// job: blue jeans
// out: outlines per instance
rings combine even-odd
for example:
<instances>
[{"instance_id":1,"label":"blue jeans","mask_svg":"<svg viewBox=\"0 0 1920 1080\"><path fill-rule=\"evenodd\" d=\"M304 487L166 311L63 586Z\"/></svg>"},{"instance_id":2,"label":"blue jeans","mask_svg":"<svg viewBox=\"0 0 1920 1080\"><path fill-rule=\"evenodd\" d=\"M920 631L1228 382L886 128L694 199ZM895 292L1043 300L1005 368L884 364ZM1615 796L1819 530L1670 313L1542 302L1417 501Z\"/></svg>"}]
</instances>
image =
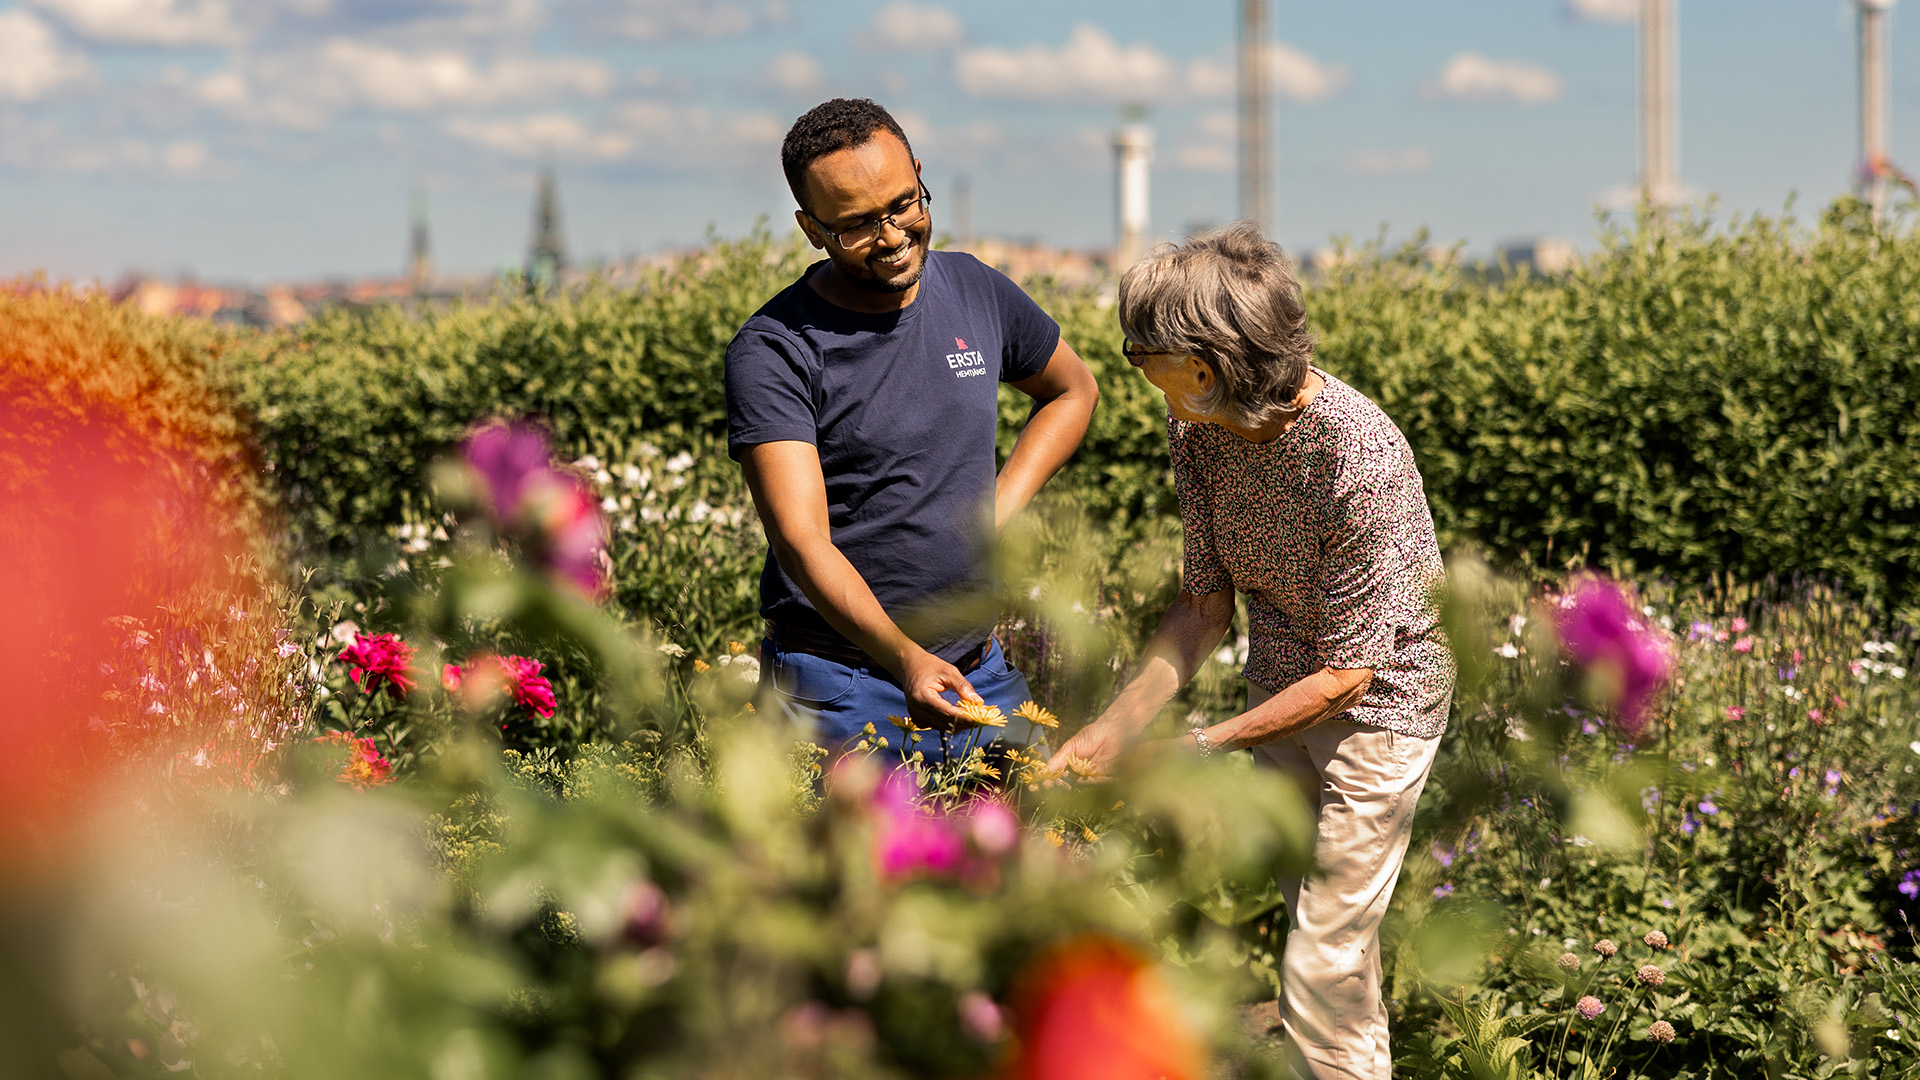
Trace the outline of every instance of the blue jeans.
<instances>
[{"instance_id":1,"label":"blue jeans","mask_svg":"<svg viewBox=\"0 0 1920 1080\"><path fill-rule=\"evenodd\" d=\"M870 722L889 745L879 752L879 761L899 761L920 750L928 764L965 756L975 747L998 743L1025 747L1041 740L1045 732L1012 713L1031 696L1025 677L1009 663L997 640L990 639L980 665L964 674L977 693L990 705L998 706L1009 719L1005 728L966 728L947 734L944 746L939 732L922 731L916 740L886 718L908 714L904 690L887 670L871 663L849 664L798 650L780 649L770 637L761 644L763 692L763 700L811 733L812 740L836 756L857 742Z\"/></svg>"}]
</instances>

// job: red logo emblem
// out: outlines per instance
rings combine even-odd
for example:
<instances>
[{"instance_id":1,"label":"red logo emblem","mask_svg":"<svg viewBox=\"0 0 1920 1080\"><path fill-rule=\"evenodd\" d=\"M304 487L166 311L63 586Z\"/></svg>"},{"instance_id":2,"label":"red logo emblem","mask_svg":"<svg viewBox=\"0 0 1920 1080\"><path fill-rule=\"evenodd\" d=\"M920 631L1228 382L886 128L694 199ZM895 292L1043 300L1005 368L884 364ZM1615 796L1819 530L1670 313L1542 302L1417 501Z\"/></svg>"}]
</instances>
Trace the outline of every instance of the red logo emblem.
<instances>
[{"instance_id":1,"label":"red logo emblem","mask_svg":"<svg viewBox=\"0 0 1920 1080\"><path fill-rule=\"evenodd\" d=\"M956 347L961 350L966 350L968 347L964 340L958 337L955 338Z\"/></svg>"}]
</instances>

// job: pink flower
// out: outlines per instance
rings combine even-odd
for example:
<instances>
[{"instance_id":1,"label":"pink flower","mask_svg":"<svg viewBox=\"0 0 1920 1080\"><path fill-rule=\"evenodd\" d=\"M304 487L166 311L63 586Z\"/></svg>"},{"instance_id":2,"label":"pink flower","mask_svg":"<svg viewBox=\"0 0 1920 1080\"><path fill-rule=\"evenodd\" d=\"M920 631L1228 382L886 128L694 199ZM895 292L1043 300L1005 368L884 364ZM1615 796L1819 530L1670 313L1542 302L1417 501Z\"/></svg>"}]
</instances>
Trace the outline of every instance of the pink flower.
<instances>
[{"instance_id":1,"label":"pink flower","mask_svg":"<svg viewBox=\"0 0 1920 1080\"><path fill-rule=\"evenodd\" d=\"M1744 719L1746 711L1743 707L1735 705L1726 707L1726 715L1728 720L1737 722Z\"/></svg>"},{"instance_id":2,"label":"pink flower","mask_svg":"<svg viewBox=\"0 0 1920 1080\"><path fill-rule=\"evenodd\" d=\"M1598 577L1586 577L1577 584L1560 617L1560 634L1571 656L1582 667L1600 674L1613 691L1613 704L1622 730L1635 736L1644 728L1650 703L1669 673L1671 660L1661 636L1638 619L1620 585Z\"/></svg>"},{"instance_id":3,"label":"pink flower","mask_svg":"<svg viewBox=\"0 0 1920 1080\"><path fill-rule=\"evenodd\" d=\"M417 687L409 667L417 650L393 634L368 635L357 632L353 642L339 654L338 659L348 664L350 678L366 692L373 693L384 687L392 696L401 696Z\"/></svg>"},{"instance_id":4,"label":"pink flower","mask_svg":"<svg viewBox=\"0 0 1920 1080\"><path fill-rule=\"evenodd\" d=\"M1737 634L1744 633L1749 627L1748 621L1740 617L1734 617L1730 623L1731 632Z\"/></svg>"},{"instance_id":5,"label":"pink flower","mask_svg":"<svg viewBox=\"0 0 1920 1080\"><path fill-rule=\"evenodd\" d=\"M1810 720L1817 724L1824 722L1824 715L1821 709L1817 708L1812 708L1808 710L1807 715Z\"/></svg>"},{"instance_id":6,"label":"pink flower","mask_svg":"<svg viewBox=\"0 0 1920 1080\"><path fill-rule=\"evenodd\" d=\"M1752 652L1754 647L1754 639L1750 636L1745 636L1734 642L1731 647L1733 651L1737 653L1748 654Z\"/></svg>"},{"instance_id":7,"label":"pink flower","mask_svg":"<svg viewBox=\"0 0 1920 1080\"><path fill-rule=\"evenodd\" d=\"M874 795L873 808L877 813L876 860L883 877L895 880L926 874L945 876L957 874L964 865L966 852L963 837L943 815L938 815L918 803L914 775L906 768L898 768L882 779Z\"/></svg>"},{"instance_id":8,"label":"pink flower","mask_svg":"<svg viewBox=\"0 0 1920 1080\"><path fill-rule=\"evenodd\" d=\"M465 440L464 453L467 461L481 477L493 512L503 522L510 522L518 516L528 487L546 478L551 471L549 447L545 435L535 427L524 423L497 421L475 428Z\"/></svg>"},{"instance_id":9,"label":"pink flower","mask_svg":"<svg viewBox=\"0 0 1920 1080\"><path fill-rule=\"evenodd\" d=\"M315 742L338 744L348 749L348 758L334 780L361 790L390 783L393 779L392 766L378 750L373 739L353 736L345 732L332 732L316 737Z\"/></svg>"},{"instance_id":10,"label":"pink flower","mask_svg":"<svg viewBox=\"0 0 1920 1080\"><path fill-rule=\"evenodd\" d=\"M460 665L449 663L443 665L441 676L441 684L444 690L450 694L458 692L461 688L464 677L464 670Z\"/></svg>"},{"instance_id":11,"label":"pink flower","mask_svg":"<svg viewBox=\"0 0 1920 1080\"><path fill-rule=\"evenodd\" d=\"M545 563L553 572L571 582L588 595L598 598L604 593L606 573L602 557L609 534L604 518L590 491L569 475L561 489L541 502L539 528L545 539Z\"/></svg>"},{"instance_id":12,"label":"pink flower","mask_svg":"<svg viewBox=\"0 0 1920 1080\"><path fill-rule=\"evenodd\" d=\"M544 666L543 662L519 656L504 656L497 659L506 677L506 688L515 701L543 719L552 717L557 709L557 699L550 682L542 673Z\"/></svg>"},{"instance_id":13,"label":"pink flower","mask_svg":"<svg viewBox=\"0 0 1920 1080\"><path fill-rule=\"evenodd\" d=\"M968 834L974 846L986 856L999 856L1011 851L1019 841L1020 823L1014 812L1003 803L992 799L982 798L975 801L968 810Z\"/></svg>"},{"instance_id":14,"label":"pink flower","mask_svg":"<svg viewBox=\"0 0 1920 1080\"><path fill-rule=\"evenodd\" d=\"M1575 1006L1575 1011L1584 1019L1591 1020L1597 1018L1605 1009L1604 1003L1596 997L1591 995L1585 995L1580 998Z\"/></svg>"}]
</instances>

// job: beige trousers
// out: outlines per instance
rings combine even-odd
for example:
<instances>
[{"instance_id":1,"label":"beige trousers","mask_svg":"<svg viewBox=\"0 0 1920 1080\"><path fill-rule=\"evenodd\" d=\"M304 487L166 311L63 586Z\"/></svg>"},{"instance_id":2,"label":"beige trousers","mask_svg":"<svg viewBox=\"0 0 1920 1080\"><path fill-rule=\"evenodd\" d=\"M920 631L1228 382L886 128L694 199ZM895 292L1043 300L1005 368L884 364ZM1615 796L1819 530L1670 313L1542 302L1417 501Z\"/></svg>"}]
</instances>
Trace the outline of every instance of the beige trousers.
<instances>
[{"instance_id":1,"label":"beige trousers","mask_svg":"<svg viewBox=\"0 0 1920 1080\"><path fill-rule=\"evenodd\" d=\"M1291 923L1282 958L1281 1023L1315 1080L1387 1080L1392 1072L1379 952L1379 931L1408 848L1415 807L1440 743L1334 718L1292 736L1252 748L1257 762L1291 776L1317 808L1316 872L1305 878L1282 872L1278 881ZM1266 689L1250 684L1249 710L1272 696Z\"/></svg>"}]
</instances>

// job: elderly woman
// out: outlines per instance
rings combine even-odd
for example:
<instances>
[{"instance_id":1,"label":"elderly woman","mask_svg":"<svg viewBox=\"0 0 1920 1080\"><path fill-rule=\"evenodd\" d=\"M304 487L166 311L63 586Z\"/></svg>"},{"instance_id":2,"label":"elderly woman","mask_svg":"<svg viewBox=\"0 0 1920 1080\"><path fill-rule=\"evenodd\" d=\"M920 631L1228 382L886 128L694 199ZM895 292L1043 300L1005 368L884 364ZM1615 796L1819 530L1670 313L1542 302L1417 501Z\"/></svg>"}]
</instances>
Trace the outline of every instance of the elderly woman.
<instances>
[{"instance_id":1,"label":"elderly woman","mask_svg":"<svg viewBox=\"0 0 1920 1080\"><path fill-rule=\"evenodd\" d=\"M1443 572L1420 474L1403 433L1367 396L1309 364L1312 348L1298 283L1286 254L1244 222L1165 250L1132 267L1120 283L1118 301L1127 357L1167 398L1170 452L1184 529L1183 589L1159 623L1136 673L1106 711L1059 750L1056 770L1074 756L1104 769L1122 755L1215 648L1231 624L1236 589L1248 599L1250 647L1244 675L1250 684L1247 711L1159 744L1207 756L1250 747L1258 763L1293 777L1317 808L1316 873L1305 879L1283 875L1280 884L1292 924L1283 961L1282 1024L1317 1077L1388 1077L1391 1061L1380 984L1379 930L1408 845L1413 813L1447 720L1455 671L1432 594Z\"/></svg>"}]
</instances>

